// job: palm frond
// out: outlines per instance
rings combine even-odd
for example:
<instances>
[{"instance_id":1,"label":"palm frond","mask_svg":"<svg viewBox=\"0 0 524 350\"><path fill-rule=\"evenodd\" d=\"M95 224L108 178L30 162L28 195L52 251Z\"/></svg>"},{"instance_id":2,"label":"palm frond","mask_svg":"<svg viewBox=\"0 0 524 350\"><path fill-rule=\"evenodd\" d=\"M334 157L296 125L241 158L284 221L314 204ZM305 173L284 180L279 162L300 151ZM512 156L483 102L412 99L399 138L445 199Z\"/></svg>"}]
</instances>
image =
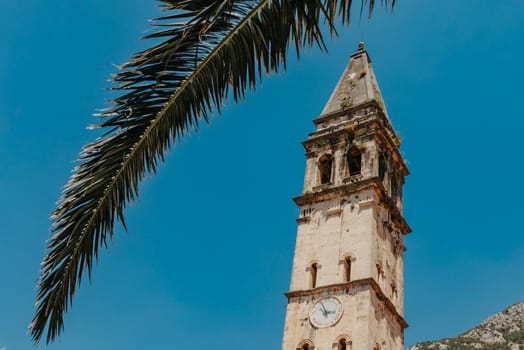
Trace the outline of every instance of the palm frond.
<instances>
[{"instance_id":1,"label":"palm frond","mask_svg":"<svg viewBox=\"0 0 524 350\"><path fill-rule=\"evenodd\" d=\"M163 40L152 48L135 54L112 78L119 95L106 110L102 110L100 123L92 127L107 130L103 136L85 146L52 216L51 233L37 286L36 311L30 326L33 342L38 343L45 334L47 344L51 342L62 332L64 325L63 317L86 270L89 278L101 246L106 247L113 235L115 222L120 221L125 228L124 214L126 205L138 196L139 184L147 174L156 172L158 164L177 139L198 126L201 119L208 121L210 112L220 113L220 107L231 92L235 102L243 98L247 89L254 89L264 74L277 72L285 66L289 47L293 44L298 55L303 47L316 45L322 50L326 49L320 26L325 21L333 35L335 17L340 16L343 23L349 23L352 0L160 0L166 15L153 21L156 31L146 37ZM373 10L374 0L369 0L369 12ZM387 6L392 6L391 0L381 0ZM362 0L363 7L368 0Z\"/></svg>"}]
</instances>

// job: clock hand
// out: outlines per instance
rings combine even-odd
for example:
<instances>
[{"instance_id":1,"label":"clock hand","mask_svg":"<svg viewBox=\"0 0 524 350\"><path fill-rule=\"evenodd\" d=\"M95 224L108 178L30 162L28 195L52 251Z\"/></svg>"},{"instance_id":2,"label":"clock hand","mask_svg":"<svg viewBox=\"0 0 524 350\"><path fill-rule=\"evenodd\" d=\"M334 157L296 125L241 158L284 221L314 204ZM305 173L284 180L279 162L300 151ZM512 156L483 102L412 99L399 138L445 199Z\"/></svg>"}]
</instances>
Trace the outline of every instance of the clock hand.
<instances>
[{"instance_id":1,"label":"clock hand","mask_svg":"<svg viewBox=\"0 0 524 350\"><path fill-rule=\"evenodd\" d=\"M324 311L323 310L323 314L325 317L328 313L328 312L322 302L320 304L322 308Z\"/></svg>"}]
</instances>

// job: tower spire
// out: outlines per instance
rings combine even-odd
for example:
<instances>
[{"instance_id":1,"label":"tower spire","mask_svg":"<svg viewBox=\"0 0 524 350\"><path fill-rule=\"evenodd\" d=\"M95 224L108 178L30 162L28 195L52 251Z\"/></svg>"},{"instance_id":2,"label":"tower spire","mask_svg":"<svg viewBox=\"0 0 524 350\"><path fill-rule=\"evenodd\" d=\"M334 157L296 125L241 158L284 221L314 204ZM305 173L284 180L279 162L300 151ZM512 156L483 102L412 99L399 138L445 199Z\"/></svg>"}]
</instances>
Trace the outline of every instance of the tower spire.
<instances>
[{"instance_id":1,"label":"tower spire","mask_svg":"<svg viewBox=\"0 0 524 350\"><path fill-rule=\"evenodd\" d=\"M385 106L371 63L369 55L365 49L364 43L360 42L357 51L351 55L350 61L335 88L331 96L322 111L321 115L329 114L347 108L356 106L373 101L377 103L387 117L387 112Z\"/></svg>"}]
</instances>

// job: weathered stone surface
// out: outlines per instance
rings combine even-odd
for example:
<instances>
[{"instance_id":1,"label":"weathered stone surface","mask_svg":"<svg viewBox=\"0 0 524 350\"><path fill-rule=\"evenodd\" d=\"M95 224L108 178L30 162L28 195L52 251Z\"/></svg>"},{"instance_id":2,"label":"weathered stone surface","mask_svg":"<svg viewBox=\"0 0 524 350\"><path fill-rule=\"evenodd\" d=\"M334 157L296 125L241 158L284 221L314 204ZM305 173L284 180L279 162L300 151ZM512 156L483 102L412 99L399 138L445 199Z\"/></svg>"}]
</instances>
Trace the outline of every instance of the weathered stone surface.
<instances>
[{"instance_id":1,"label":"weathered stone surface","mask_svg":"<svg viewBox=\"0 0 524 350\"><path fill-rule=\"evenodd\" d=\"M404 350L404 328L408 326L403 318L404 306L403 255L404 251L403 236L411 231L402 215L402 189L404 178L409 172L398 149L400 143L389 121L366 51L362 47L354 55L321 116L315 120L316 129L303 144L306 150L306 164L303 193L294 199L300 210L295 250L287 309L282 350L387 350ZM343 314L335 322L324 327L316 325L310 318L313 307L324 297L337 298Z\"/></svg>"},{"instance_id":2,"label":"weathered stone surface","mask_svg":"<svg viewBox=\"0 0 524 350\"><path fill-rule=\"evenodd\" d=\"M442 349L444 347L449 350L468 350L472 349L489 350L524 350L524 300L511 306L505 310L490 317L484 321L478 326L454 338L444 339L428 342L419 343L409 348L408 350Z\"/></svg>"}]
</instances>

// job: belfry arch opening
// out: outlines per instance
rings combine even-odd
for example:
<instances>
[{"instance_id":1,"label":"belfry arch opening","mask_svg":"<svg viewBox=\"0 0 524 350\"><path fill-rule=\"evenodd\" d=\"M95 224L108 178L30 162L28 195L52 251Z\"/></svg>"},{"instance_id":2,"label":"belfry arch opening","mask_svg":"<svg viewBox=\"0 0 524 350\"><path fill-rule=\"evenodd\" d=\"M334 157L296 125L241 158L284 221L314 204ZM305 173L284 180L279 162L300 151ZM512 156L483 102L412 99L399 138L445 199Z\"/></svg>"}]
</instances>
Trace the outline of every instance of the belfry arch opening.
<instances>
[{"instance_id":1,"label":"belfry arch opening","mask_svg":"<svg viewBox=\"0 0 524 350\"><path fill-rule=\"evenodd\" d=\"M347 153L346 155L347 159L348 168L348 172L350 176L361 174L362 166L362 154L358 148L356 147L351 147Z\"/></svg>"},{"instance_id":2,"label":"belfry arch opening","mask_svg":"<svg viewBox=\"0 0 524 350\"><path fill-rule=\"evenodd\" d=\"M320 158L318 163L319 175L319 180L321 185L323 184L327 184L331 183L333 160L332 156L328 154L326 154Z\"/></svg>"},{"instance_id":3,"label":"belfry arch opening","mask_svg":"<svg viewBox=\"0 0 524 350\"><path fill-rule=\"evenodd\" d=\"M346 339L341 339L338 343L338 349L336 350L348 350L348 345Z\"/></svg>"}]
</instances>

